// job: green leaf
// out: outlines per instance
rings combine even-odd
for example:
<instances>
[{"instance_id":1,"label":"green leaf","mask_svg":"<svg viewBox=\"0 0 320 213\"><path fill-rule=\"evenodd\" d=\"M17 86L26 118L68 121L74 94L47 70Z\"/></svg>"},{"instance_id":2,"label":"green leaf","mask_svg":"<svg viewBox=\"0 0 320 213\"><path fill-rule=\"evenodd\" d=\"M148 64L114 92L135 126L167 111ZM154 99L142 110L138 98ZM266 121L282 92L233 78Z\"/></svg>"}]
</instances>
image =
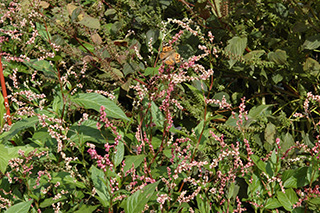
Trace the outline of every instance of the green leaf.
<instances>
[{"instance_id":1,"label":"green leaf","mask_svg":"<svg viewBox=\"0 0 320 213\"><path fill-rule=\"evenodd\" d=\"M264 56L265 52L264 50L255 50L253 51L252 51L244 55L244 57L246 60L250 60L259 59L263 54Z\"/></svg>"},{"instance_id":2,"label":"green leaf","mask_svg":"<svg viewBox=\"0 0 320 213\"><path fill-rule=\"evenodd\" d=\"M287 211L291 211L293 210L293 206L298 200L298 198L295 192L292 188L285 190L285 193L284 193L281 191L277 191L277 196L278 200L281 204Z\"/></svg>"},{"instance_id":3,"label":"green leaf","mask_svg":"<svg viewBox=\"0 0 320 213\"><path fill-rule=\"evenodd\" d=\"M198 206L199 212L210 212L210 208L211 210L209 202L206 197L207 196L205 196L198 194L196 198L196 199Z\"/></svg>"},{"instance_id":4,"label":"green leaf","mask_svg":"<svg viewBox=\"0 0 320 213\"><path fill-rule=\"evenodd\" d=\"M279 203L278 199L274 198L269 198L266 203L265 208L268 209L273 209L278 208L282 206L280 202Z\"/></svg>"},{"instance_id":5,"label":"green leaf","mask_svg":"<svg viewBox=\"0 0 320 213\"><path fill-rule=\"evenodd\" d=\"M46 77L51 78L57 79L57 72L53 66L51 65L49 61L45 60L40 60L40 61L37 59L30 59L29 61L25 60L23 63L27 66L32 68L38 71L42 71Z\"/></svg>"},{"instance_id":6,"label":"green leaf","mask_svg":"<svg viewBox=\"0 0 320 213\"><path fill-rule=\"evenodd\" d=\"M149 75L153 76L157 74L158 74L159 70L159 66L157 67L147 67L144 72L145 77L146 76L150 76Z\"/></svg>"},{"instance_id":7,"label":"green leaf","mask_svg":"<svg viewBox=\"0 0 320 213\"><path fill-rule=\"evenodd\" d=\"M267 173L266 170L266 163L261 160L258 156L253 154L253 155L250 156L250 157L258 168L262 171L266 173Z\"/></svg>"},{"instance_id":8,"label":"green leaf","mask_svg":"<svg viewBox=\"0 0 320 213\"><path fill-rule=\"evenodd\" d=\"M40 203L40 207L43 208L51 206L53 203L57 203L64 200L67 200L67 197L66 196L62 196L61 198L54 200L53 201L53 197L45 199L44 201Z\"/></svg>"},{"instance_id":9,"label":"green leaf","mask_svg":"<svg viewBox=\"0 0 320 213\"><path fill-rule=\"evenodd\" d=\"M228 62L229 64L229 68L233 68L231 67L240 59L237 59L237 57L242 56L247 45L247 37L238 37L236 36L229 40L228 39L228 44L225 49L225 50L229 56L230 54L230 59Z\"/></svg>"},{"instance_id":10,"label":"green leaf","mask_svg":"<svg viewBox=\"0 0 320 213\"><path fill-rule=\"evenodd\" d=\"M311 75L316 77L319 76L320 66L320 65L317 60L313 59L309 57L306 60L306 61L303 66L303 70L307 73L310 73Z\"/></svg>"},{"instance_id":11,"label":"green leaf","mask_svg":"<svg viewBox=\"0 0 320 213\"><path fill-rule=\"evenodd\" d=\"M273 148L273 144L275 143L275 139L277 131L276 130L276 126L272 123L269 122L267 125L267 126L265 130L264 137L267 143L264 144L264 145L268 152Z\"/></svg>"},{"instance_id":12,"label":"green leaf","mask_svg":"<svg viewBox=\"0 0 320 213\"><path fill-rule=\"evenodd\" d=\"M73 213L91 213L95 211L99 206L100 205L91 206L93 205L86 205L84 204L80 207L81 208Z\"/></svg>"},{"instance_id":13,"label":"green leaf","mask_svg":"<svg viewBox=\"0 0 320 213\"><path fill-rule=\"evenodd\" d=\"M78 23L83 25L89 28L96 29L98 29L99 31L100 27L100 24L99 19L94 18L88 15L85 15L82 20L78 22Z\"/></svg>"},{"instance_id":14,"label":"green leaf","mask_svg":"<svg viewBox=\"0 0 320 213\"><path fill-rule=\"evenodd\" d=\"M40 23L37 22L36 25L36 29L37 29L40 36L45 39L45 41L49 42L52 38L51 37L50 33L46 30L45 26L40 24Z\"/></svg>"},{"instance_id":15,"label":"green leaf","mask_svg":"<svg viewBox=\"0 0 320 213\"><path fill-rule=\"evenodd\" d=\"M151 45L152 44L153 44L158 41L159 35L160 34L159 29L150 29L146 34L146 43L150 43L150 39L152 39Z\"/></svg>"},{"instance_id":16,"label":"green leaf","mask_svg":"<svg viewBox=\"0 0 320 213\"><path fill-rule=\"evenodd\" d=\"M2 144L0 144L0 171L4 174L8 165L9 160L13 157L9 156L8 152L8 148L7 148Z\"/></svg>"},{"instance_id":17,"label":"green leaf","mask_svg":"<svg viewBox=\"0 0 320 213\"><path fill-rule=\"evenodd\" d=\"M100 107L103 106L105 107L105 113L106 111L108 117L117 118L119 119L130 120L121 109L121 108L117 106L114 102L107 98L102 95L95 93L80 93L70 99L72 100L71 101L82 107L86 109L93 109L97 111L98 112L100 112Z\"/></svg>"},{"instance_id":18,"label":"green leaf","mask_svg":"<svg viewBox=\"0 0 320 213\"><path fill-rule=\"evenodd\" d=\"M231 183L228 188L227 195L227 199L230 200L234 194L235 184L236 183L232 182Z\"/></svg>"},{"instance_id":19,"label":"green leaf","mask_svg":"<svg viewBox=\"0 0 320 213\"><path fill-rule=\"evenodd\" d=\"M263 112L266 112L269 108L273 106L274 105L268 104L270 105L266 105L262 104L264 105L260 105L256 107L257 106L252 107L252 110L251 108L248 114L248 117L256 119L259 119L257 118L265 113Z\"/></svg>"},{"instance_id":20,"label":"green leaf","mask_svg":"<svg viewBox=\"0 0 320 213\"><path fill-rule=\"evenodd\" d=\"M320 205L320 197L315 197L317 198L313 198L307 201L309 203L316 205Z\"/></svg>"},{"instance_id":21,"label":"green leaf","mask_svg":"<svg viewBox=\"0 0 320 213\"><path fill-rule=\"evenodd\" d=\"M18 151L20 150L25 151L26 154L34 150L34 148L27 145L23 146L10 147L6 147L2 144L0 144L0 171L3 173L5 173L8 163L10 159L16 158L19 156Z\"/></svg>"},{"instance_id":22,"label":"green leaf","mask_svg":"<svg viewBox=\"0 0 320 213\"><path fill-rule=\"evenodd\" d=\"M12 206L4 212L7 213L28 213L30 208L33 201L34 200L28 200L30 201L22 202L21 202Z\"/></svg>"},{"instance_id":23,"label":"green leaf","mask_svg":"<svg viewBox=\"0 0 320 213\"><path fill-rule=\"evenodd\" d=\"M272 78L273 82L276 84L277 84L283 80L283 76L280 74L275 74L277 75L273 75Z\"/></svg>"},{"instance_id":24,"label":"green leaf","mask_svg":"<svg viewBox=\"0 0 320 213\"><path fill-rule=\"evenodd\" d=\"M285 152L291 147L295 145L295 141L292 135L292 133L291 135L288 131L284 136L282 134L281 138L283 142L281 144L280 152Z\"/></svg>"},{"instance_id":25,"label":"green leaf","mask_svg":"<svg viewBox=\"0 0 320 213\"><path fill-rule=\"evenodd\" d=\"M151 106L151 110L152 120L156 125L157 127L161 129L163 128L163 123L164 125L165 118L158 106L152 101Z\"/></svg>"},{"instance_id":26,"label":"green leaf","mask_svg":"<svg viewBox=\"0 0 320 213\"><path fill-rule=\"evenodd\" d=\"M141 190L139 190L132 195L126 200L124 201L126 204L124 210L124 212L129 213L134 213L141 212L144 210L145 206L148 202L152 196L154 192L160 181L157 181L157 182L150 184L146 186Z\"/></svg>"},{"instance_id":27,"label":"green leaf","mask_svg":"<svg viewBox=\"0 0 320 213\"><path fill-rule=\"evenodd\" d=\"M105 175L103 171L99 169L94 166L91 166L90 170L91 172L91 178L93 182L96 189L97 193L99 196L98 198L104 207L108 207L109 205L110 195L108 189L106 185L106 179Z\"/></svg>"},{"instance_id":28,"label":"green leaf","mask_svg":"<svg viewBox=\"0 0 320 213\"><path fill-rule=\"evenodd\" d=\"M309 183L308 177L309 167L302 167L297 169L295 169L293 174L289 178L285 180L284 185L284 187L289 188L299 188L308 185Z\"/></svg>"},{"instance_id":29,"label":"green leaf","mask_svg":"<svg viewBox=\"0 0 320 213\"><path fill-rule=\"evenodd\" d=\"M116 148L116 150L113 161L115 167L116 167L121 164L122 161L124 157L124 146L123 142L120 141Z\"/></svg>"},{"instance_id":30,"label":"green leaf","mask_svg":"<svg viewBox=\"0 0 320 213\"><path fill-rule=\"evenodd\" d=\"M287 59L288 57L286 53L286 51L278 49L274 52L270 52L268 55L268 59L273 62L274 62L279 65L282 65L287 63Z\"/></svg>"},{"instance_id":31,"label":"green leaf","mask_svg":"<svg viewBox=\"0 0 320 213\"><path fill-rule=\"evenodd\" d=\"M305 49L313 50L317 49L320 45L320 34L319 34L312 36L308 37L302 46Z\"/></svg>"},{"instance_id":32,"label":"green leaf","mask_svg":"<svg viewBox=\"0 0 320 213\"><path fill-rule=\"evenodd\" d=\"M106 15L104 16L108 16L116 14L117 11L116 10L111 8L112 9L107 9L104 14Z\"/></svg>"},{"instance_id":33,"label":"green leaf","mask_svg":"<svg viewBox=\"0 0 320 213\"><path fill-rule=\"evenodd\" d=\"M102 136L100 130L97 129L96 124L97 126L97 121L91 120L90 119L82 122L80 126L79 127L78 123L75 123L70 127L70 131L68 131L68 138L69 138L73 141L78 141L82 140L86 142L88 141L95 142L103 144L103 142L104 144L106 139Z\"/></svg>"},{"instance_id":34,"label":"green leaf","mask_svg":"<svg viewBox=\"0 0 320 213\"><path fill-rule=\"evenodd\" d=\"M137 168L142 162L146 156L144 155L138 155L134 156L126 156L125 164L124 169L124 173L130 169L132 168L132 164L134 164L134 168Z\"/></svg>"},{"instance_id":35,"label":"green leaf","mask_svg":"<svg viewBox=\"0 0 320 213\"><path fill-rule=\"evenodd\" d=\"M5 132L0 135L0 141L7 141L9 140L21 131L31 127L34 127L39 121L38 117L34 116L36 117L32 117L21 120L13 124L11 128L8 132Z\"/></svg>"}]
</instances>

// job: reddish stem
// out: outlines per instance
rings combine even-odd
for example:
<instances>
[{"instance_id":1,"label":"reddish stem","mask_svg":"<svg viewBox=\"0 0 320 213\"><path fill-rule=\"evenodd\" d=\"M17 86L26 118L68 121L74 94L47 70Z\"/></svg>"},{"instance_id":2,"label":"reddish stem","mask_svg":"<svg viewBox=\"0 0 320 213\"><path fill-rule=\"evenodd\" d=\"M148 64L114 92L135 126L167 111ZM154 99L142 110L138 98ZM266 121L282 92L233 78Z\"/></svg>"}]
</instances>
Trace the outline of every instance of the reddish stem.
<instances>
[{"instance_id":1,"label":"reddish stem","mask_svg":"<svg viewBox=\"0 0 320 213\"><path fill-rule=\"evenodd\" d=\"M5 81L4 77L2 64L1 55L0 56L0 79L2 91L3 96L4 100L4 104L6 109L7 121L8 125L12 126L12 122L10 116L9 102L8 102L6 86L5 85ZM16 146L15 142L13 141L10 142L15 146Z\"/></svg>"}]
</instances>

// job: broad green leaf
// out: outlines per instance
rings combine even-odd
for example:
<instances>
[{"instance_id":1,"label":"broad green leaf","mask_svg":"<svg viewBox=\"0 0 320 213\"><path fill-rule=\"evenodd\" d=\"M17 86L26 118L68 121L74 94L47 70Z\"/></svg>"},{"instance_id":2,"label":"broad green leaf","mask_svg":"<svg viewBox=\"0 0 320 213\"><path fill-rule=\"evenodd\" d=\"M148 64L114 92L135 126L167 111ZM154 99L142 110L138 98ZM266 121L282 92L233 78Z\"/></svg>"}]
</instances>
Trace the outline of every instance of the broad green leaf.
<instances>
[{"instance_id":1,"label":"broad green leaf","mask_svg":"<svg viewBox=\"0 0 320 213\"><path fill-rule=\"evenodd\" d=\"M250 157L258 168L265 173L267 173L266 168L266 163L261 160L258 156L253 154L253 155L250 156Z\"/></svg>"},{"instance_id":2,"label":"broad green leaf","mask_svg":"<svg viewBox=\"0 0 320 213\"><path fill-rule=\"evenodd\" d=\"M292 175L287 179L285 181L283 185L287 188L299 188L305 186L309 183L307 175L309 168L310 167L302 167L297 169L296 169Z\"/></svg>"},{"instance_id":3,"label":"broad green leaf","mask_svg":"<svg viewBox=\"0 0 320 213\"><path fill-rule=\"evenodd\" d=\"M152 101L151 106L152 122L154 122L158 128L162 129L163 127L163 123L164 125L165 118L158 106Z\"/></svg>"},{"instance_id":4,"label":"broad green leaf","mask_svg":"<svg viewBox=\"0 0 320 213\"><path fill-rule=\"evenodd\" d=\"M130 169L132 168L132 164L134 164L134 168L137 168L142 162L146 156L144 155L138 155L134 156L126 156L125 159L126 157L124 169L124 173Z\"/></svg>"},{"instance_id":5,"label":"broad green leaf","mask_svg":"<svg viewBox=\"0 0 320 213\"><path fill-rule=\"evenodd\" d=\"M268 104L270 105L261 105L252 107L252 110L251 108L248 114L248 117L256 119L260 116L264 114L264 112L266 112L269 108L273 106L274 105Z\"/></svg>"},{"instance_id":6,"label":"broad green leaf","mask_svg":"<svg viewBox=\"0 0 320 213\"><path fill-rule=\"evenodd\" d=\"M4 174L8 165L9 160L13 157L9 156L8 152L8 148L7 148L2 144L0 144L0 171Z\"/></svg>"},{"instance_id":7,"label":"broad green leaf","mask_svg":"<svg viewBox=\"0 0 320 213\"><path fill-rule=\"evenodd\" d=\"M30 201L22 202L18 203L12 206L4 212L7 213L28 213L30 208L33 201L34 200L28 200Z\"/></svg>"},{"instance_id":8,"label":"broad green leaf","mask_svg":"<svg viewBox=\"0 0 320 213\"><path fill-rule=\"evenodd\" d=\"M320 205L320 197L315 197L317 198L313 198L307 201L309 203L316 205Z\"/></svg>"},{"instance_id":9,"label":"broad green leaf","mask_svg":"<svg viewBox=\"0 0 320 213\"><path fill-rule=\"evenodd\" d=\"M285 193L281 192L283 191L279 191L278 190L277 195L278 200L284 208L288 211L292 211L293 207L293 206L298 200L298 198L295 192L292 188L285 190Z\"/></svg>"},{"instance_id":10,"label":"broad green leaf","mask_svg":"<svg viewBox=\"0 0 320 213\"><path fill-rule=\"evenodd\" d=\"M308 37L302 46L305 49L313 50L317 49L320 45L320 34L319 34L312 36Z\"/></svg>"},{"instance_id":11,"label":"broad green leaf","mask_svg":"<svg viewBox=\"0 0 320 213\"><path fill-rule=\"evenodd\" d=\"M109 204L110 199L110 195L107 187L106 184L107 181L105 175L103 171L99 169L94 166L91 166L90 170L91 172L91 178L97 191L97 193L99 196L98 198L104 207L108 207L110 203Z\"/></svg>"},{"instance_id":12,"label":"broad green leaf","mask_svg":"<svg viewBox=\"0 0 320 213\"><path fill-rule=\"evenodd\" d=\"M228 200L230 200L232 197L234 193L235 185L234 181L233 183L232 181L228 188L227 195Z\"/></svg>"},{"instance_id":13,"label":"broad green leaf","mask_svg":"<svg viewBox=\"0 0 320 213\"><path fill-rule=\"evenodd\" d=\"M273 209L278 208L282 206L280 202L279 203L278 199L274 198L269 198L266 203L265 208L268 209Z\"/></svg>"},{"instance_id":14,"label":"broad green leaf","mask_svg":"<svg viewBox=\"0 0 320 213\"><path fill-rule=\"evenodd\" d=\"M303 66L303 70L307 73L309 73L313 76L317 77L319 76L320 66L319 62L316 60L312 58L308 57L305 62Z\"/></svg>"},{"instance_id":15,"label":"broad green leaf","mask_svg":"<svg viewBox=\"0 0 320 213\"><path fill-rule=\"evenodd\" d=\"M51 39L52 39L50 34L49 31L46 30L45 26L40 24L40 23L37 22L36 25L36 29L37 29L40 36L45 39L45 41L49 42Z\"/></svg>"},{"instance_id":16,"label":"broad green leaf","mask_svg":"<svg viewBox=\"0 0 320 213\"><path fill-rule=\"evenodd\" d=\"M277 155L275 151L274 149L271 155L271 161L273 165L274 163L274 166L277 162Z\"/></svg>"},{"instance_id":17,"label":"broad green leaf","mask_svg":"<svg viewBox=\"0 0 320 213\"><path fill-rule=\"evenodd\" d=\"M95 48L92 44L88 43L84 43L78 47L78 49L84 52L89 52L87 51L94 52Z\"/></svg>"},{"instance_id":18,"label":"broad green leaf","mask_svg":"<svg viewBox=\"0 0 320 213\"><path fill-rule=\"evenodd\" d=\"M94 18L88 15L85 15L82 20L78 22L78 23L83 25L89 28L96 29L98 29L99 30L100 28L100 24L99 19Z\"/></svg>"},{"instance_id":19,"label":"broad green leaf","mask_svg":"<svg viewBox=\"0 0 320 213\"><path fill-rule=\"evenodd\" d=\"M128 62L124 64L123 71L122 69L123 74L121 73L122 76L120 77L123 77L123 75L126 76L131 73L133 73L137 70L139 70L139 67L137 63L133 62Z\"/></svg>"},{"instance_id":20,"label":"broad green leaf","mask_svg":"<svg viewBox=\"0 0 320 213\"><path fill-rule=\"evenodd\" d=\"M77 181L75 178L70 175L70 173L61 171L61 172L54 173L52 176L52 178L51 182L55 184L55 183L59 182L64 186L68 188L77 188L75 187L82 188L86 188L85 184L82 182Z\"/></svg>"},{"instance_id":21,"label":"broad green leaf","mask_svg":"<svg viewBox=\"0 0 320 213\"><path fill-rule=\"evenodd\" d=\"M116 10L111 8L112 9L107 9L104 14L106 16L108 16L116 14L117 11Z\"/></svg>"},{"instance_id":22,"label":"broad green leaf","mask_svg":"<svg viewBox=\"0 0 320 213\"><path fill-rule=\"evenodd\" d=\"M144 72L145 77L146 76L150 76L149 75L153 76L157 74L158 74L159 70L159 66L157 67L147 67Z\"/></svg>"},{"instance_id":23,"label":"broad green leaf","mask_svg":"<svg viewBox=\"0 0 320 213\"><path fill-rule=\"evenodd\" d=\"M43 208L51 206L53 203L57 203L62 201L67 200L67 197L63 195L61 198L54 200L53 201L53 197L48 198L44 200L44 201L40 203L40 207Z\"/></svg>"},{"instance_id":24,"label":"broad green leaf","mask_svg":"<svg viewBox=\"0 0 320 213\"><path fill-rule=\"evenodd\" d=\"M2 144L0 144L0 170L3 174L6 170L7 166L10 159L16 158L19 156L18 151L21 150L25 152L26 154L34 150L34 148L29 146L30 145L20 146L10 147L6 147Z\"/></svg>"},{"instance_id":25,"label":"broad green leaf","mask_svg":"<svg viewBox=\"0 0 320 213\"><path fill-rule=\"evenodd\" d=\"M108 117L116 118L120 119L129 120L125 114L121 109L121 108L117 106L114 102L107 98L102 95L95 93L80 93L70 99L72 100L71 101L82 107L86 109L93 109L97 111L98 112L100 112L100 107L103 106L105 107L105 111Z\"/></svg>"},{"instance_id":26,"label":"broad green leaf","mask_svg":"<svg viewBox=\"0 0 320 213\"><path fill-rule=\"evenodd\" d=\"M272 150L273 146L273 145L275 142L277 130L276 131L276 126L272 123L269 122L267 125L267 126L264 133L264 137L267 143L264 144L264 146L267 150L268 152Z\"/></svg>"},{"instance_id":27,"label":"broad green leaf","mask_svg":"<svg viewBox=\"0 0 320 213\"><path fill-rule=\"evenodd\" d=\"M86 205L84 204L80 207L81 208L73 213L91 213L95 211L99 206L100 205L91 206L93 205Z\"/></svg>"},{"instance_id":28,"label":"broad green leaf","mask_svg":"<svg viewBox=\"0 0 320 213\"><path fill-rule=\"evenodd\" d=\"M291 147L295 145L295 141L292 135L292 133L291 135L288 131L284 136L282 134L281 139L282 139L281 142L282 140L280 151L281 153L285 152Z\"/></svg>"},{"instance_id":29,"label":"broad green leaf","mask_svg":"<svg viewBox=\"0 0 320 213\"><path fill-rule=\"evenodd\" d=\"M263 54L264 56L265 52L264 50L255 50L253 51L252 51L244 55L244 58L248 60L250 60L259 59Z\"/></svg>"},{"instance_id":30,"label":"broad green leaf","mask_svg":"<svg viewBox=\"0 0 320 213\"><path fill-rule=\"evenodd\" d=\"M96 124L97 126L97 121L91 120L90 119L82 122L80 126L76 123L73 124L68 132L68 138L69 138L73 141L80 141L81 138L84 142L90 141L93 142L101 143L101 144L105 143L105 141L106 139L102 136L100 131L97 129Z\"/></svg>"},{"instance_id":31,"label":"broad green leaf","mask_svg":"<svg viewBox=\"0 0 320 213\"><path fill-rule=\"evenodd\" d=\"M263 190L263 185L261 184L260 177L258 177L254 172L252 175L252 182L248 183L248 191L247 189L248 196L256 196L256 192L259 191Z\"/></svg>"},{"instance_id":32,"label":"broad green leaf","mask_svg":"<svg viewBox=\"0 0 320 213\"><path fill-rule=\"evenodd\" d=\"M227 55L230 55L230 58L228 62L229 64L229 68L232 68L235 63L239 60L239 56L242 56L247 45L247 37L238 37L236 36L229 40L228 39L228 44L225 49Z\"/></svg>"},{"instance_id":33,"label":"broad green leaf","mask_svg":"<svg viewBox=\"0 0 320 213\"><path fill-rule=\"evenodd\" d=\"M37 59L30 59L29 61L25 60L23 63L27 66L32 68L38 71L42 71L46 77L53 78L57 79L57 73L55 69L49 61L45 60L40 60L40 61Z\"/></svg>"},{"instance_id":34,"label":"broad green leaf","mask_svg":"<svg viewBox=\"0 0 320 213\"><path fill-rule=\"evenodd\" d=\"M289 188L299 188L307 185L308 183L309 185L308 176L307 178L308 174L309 167L303 167L296 169L293 175L286 180L283 184L284 187Z\"/></svg>"},{"instance_id":35,"label":"broad green leaf","mask_svg":"<svg viewBox=\"0 0 320 213\"><path fill-rule=\"evenodd\" d=\"M115 167L116 167L121 164L122 161L124 157L124 146L123 142L120 141L116 147L116 150L114 156L113 162Z\"/></svg>"},{"instance_id":36,"label":"broad green leaf","mask_svg":"<svg viewBox=\"0 0 320 213\"><path fill-rule=\"evenodd\" d=\"M124 210L124 212L129 213L134 213L141 212L144 210L145 206L148 202L152 196L154 192L160 181L157 181L157 182L150 184L146 186L141 190L139 190L129 197L124 201L126 204Z\"/></svg>"},{"instance_id":37,"label":"broad green leaf","mask_svg":"<svg viewBox=\"0 0 320 213\"><path fill-rule=\"evenodd\" d=\"M150 29L146 34L146 43L150 43L150 40L152 45L153 44L158 41L159 36L160 32L159 34L159 29ZM151 40L149 39L153 39Z\"/></svg>"},{"instance_id":38,"label":"broad green leaf","mask_svg":"<svg viewBox=\"0 0 320 213\"><path fill-rule=\"evenodd\" d=\"M276 84L277 84L283 80L283 75L279 74L275 74L277 75L273 75L272 78L273 82Z\"/></svg>"},{"instance_id":39,"label":"broad green leaf","mask_svg":"<svg viewBox=\"0 0 320 213\"><path fill-rule=\"evenodd\" d=\"M274 62L279 65L282 65L287 63L287 59L288 57L286 53L286 51L278 49L274 52L270 52L268 55L268 59L273 62Z\"/></svg>"},{"instance_id":40,"label":"broad green leaf","mask_svg":"<svg viewBox=\"0 0 320 213\"><path fill-rule=\"evenodd\" d=\"M38 117L34 116L34 117L27 118L19 121L13 124L11 128L8 132L5 132L0 135L0 141L7 141L9 140L21 131L31 127L34 127L39 121Z\"/></svg>"}]
</instances>

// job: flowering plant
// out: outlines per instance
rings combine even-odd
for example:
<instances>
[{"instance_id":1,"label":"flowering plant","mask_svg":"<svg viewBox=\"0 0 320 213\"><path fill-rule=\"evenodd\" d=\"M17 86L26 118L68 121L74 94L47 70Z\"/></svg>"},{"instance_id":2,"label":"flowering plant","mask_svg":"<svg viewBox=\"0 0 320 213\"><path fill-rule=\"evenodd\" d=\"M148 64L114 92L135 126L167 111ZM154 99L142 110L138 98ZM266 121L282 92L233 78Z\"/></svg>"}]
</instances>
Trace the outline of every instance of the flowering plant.
<instances>
[{"instance_id":1,"label":"flowering plant","mask_svg":"<svg viewBox=\"0 0 320 213\"><path fill-rule=\"evenodd\" d=\"M244 97L249 91L240 91L240 82L230 97L228 93L233 90L227 84L238 80L223 73L224 69L242 76L246 72L260 83L247 86L267 89L268 73L257 76L254 67L261 69L274 68L277 72L289 63L283 50L272 52L265 61L260 50L250 51L247 37L235 36L224 43L218 43L219 33L210 29L213 22L204 15L217 6L211 3L197 3L192 14L200 16L196 19L179 19L169 18L162 22L160 14L154 12L152 2L124 1L114 4L103 1L86 1L82 4L57 1L16 1L0 4L0 41L2 48L0 66L3 79L2 90L9 92L0 99L1 130L0 141L0 208L9 212L98 212L102 211L117 212L274 212L288 211L293 212L317 211L320 207L319 192L319 123L315 115L320 98L311 92L305 94L304 102L287 119L286 112L290 111L290 107L273 111L274 103L266 105L266 98ZM226 11L213 10L212 17L217 17L223 22ZM157 6L163 10L170 10L169 6L162 2ZM281 81L277 74L271 78L276 84ZM148 18L148 11L155 15L151 22ZM238 3L240 9L249 6ZM143 28L154 27L144 33ZM125 8L129 15L125 14L120 8ZM182 2L189 11L191 6ZM249 54L243 55L244 50L249 50ZM118 17L125 17L124 22Z\"/></svg>"}]
</instances>

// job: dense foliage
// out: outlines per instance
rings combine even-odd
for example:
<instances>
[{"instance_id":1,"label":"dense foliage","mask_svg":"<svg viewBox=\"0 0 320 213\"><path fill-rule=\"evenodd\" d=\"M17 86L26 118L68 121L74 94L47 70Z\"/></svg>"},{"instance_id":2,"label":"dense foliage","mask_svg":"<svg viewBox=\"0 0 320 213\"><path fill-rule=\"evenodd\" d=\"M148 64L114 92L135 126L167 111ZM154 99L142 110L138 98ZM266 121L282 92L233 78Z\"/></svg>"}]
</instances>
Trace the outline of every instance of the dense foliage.
<instances>
[{"instance_id":1,"label":"dense foliage","mask_svg":"<svg viewBox=\"0 0 320 213\"><path fill-rule=\"evenodd\" d=\"M1 60L4 76L0 98L0 212L225 212L320 212L319 163L320 142L319 125L319 89L320 5L318 1L228 0L159 0L75 0L49 0L12 0L0 3L0 27Z\"/></svg>"}]
</instances>

